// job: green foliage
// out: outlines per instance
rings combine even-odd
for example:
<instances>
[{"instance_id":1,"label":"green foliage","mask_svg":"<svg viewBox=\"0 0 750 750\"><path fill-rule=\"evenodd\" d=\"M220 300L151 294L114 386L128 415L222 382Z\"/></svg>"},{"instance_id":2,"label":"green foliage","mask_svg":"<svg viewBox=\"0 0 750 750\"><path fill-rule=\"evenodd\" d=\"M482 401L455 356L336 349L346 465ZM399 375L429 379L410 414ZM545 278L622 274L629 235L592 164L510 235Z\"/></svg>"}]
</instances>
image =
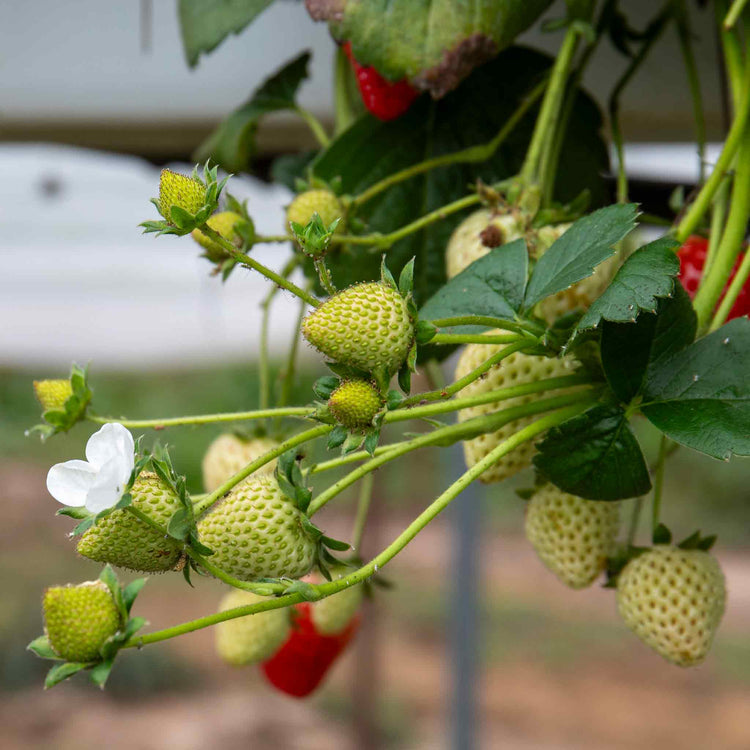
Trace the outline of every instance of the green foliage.
<instances>
[{"instance_id":1,"label":"green foliage","mask_svg":"<svg viewBox=\"0 0 750 750\"><path fill-rule=\"evenodd\" d=\"M495 248L469 266L439 289L420 310L420 319L429 320L465 316L486 316L512 320L521 306L528 272L528 254L524 240L519 240ZM483 328L476 326L457 326L451 329L453 333L471 333Z\"/></svg>"},{"instance_id":2,"label":"green foliage","mask_svg":"<svg viewBox=\"0 0 750 750\"><path fill-rule=\"evenodd\" d=\"M648 491L651 485L644 457L636 439L630 430L625 412L619 407L600 404L550 430L538 447L539 452L534 458L534 465L543 476L564 491L586 499L613 501L640 495Z\"/></svg>"},{"instance_id":3,"label":"green foliage","mask_svg":"<svg viewBox=\"0 0 750 750\"><path fill-rule=\"evenodd\" d=\"M255 135L261 119L270 113L285 110L296 109L295 98L300 85L308 76L309 52L304 52L266 80L253 94L247 102L231 114L217 128L198 148L194 158L199 161L211 160L230 172L248 171L255 149Z\"/></svg>"},{"instance_id":4,"label":"green foliage","mask_svg":"<svg viewBox=\"0 0 750 750\"><path fill-rule=\"evenodd\" d=\"M618 322L633 322L641 310L654 312L658 299L671 296L674 284L673 277L679 273L679 261L675 253L678 243L668 237L664 237L641 248L626 260L607 289L591 306L578 323L577 331L595 327L603 320Z\"/></svg>"},{"instance_id":5,"label":"green foliage","mask_svg":"<svg viewBox=\"0 0 750 750\"><path fill-rule=\"evenodd\" d=\"M394 121L383 123L370 116L363 117L333 141L313 162L314 175L328 182L340 176L344 193L355 195L389 175L428 159L489 142L551 66L547 55L514 46L474 72L460 88L436 103L424 98L417 101L405 115ZM490 185L518 173L537 113L533 108L491 158L482 163L447 166L399 183L358 208L358 215L367 225L366 232L390 232L466 194L466 187L480 179ZM590 189L594 207L606 203L607 190L601 176L608 169L608 156L600 134L601 114L591 99L579 93L562 148L554 196L562 202L572 201L586 188ZM412 257L416 257L415 300L422 305L446 281L444 252L450 234L467 212L458 212L395 243L387 252L390 269L396 274ZM343 288L357 282L376 279L379 274L379 255L359 246L351 246L327 257L337 288ZM316 278L311 262L305 269L311 279Z\"/></svg>"},{"instance_id":6,"label":"green foliage","mask_svg":"<svg viewBox=\"0 0 750 750\"><path fill-rule=\"evenodd\" d=\"M635 323L614 323L605 321L602 325L601 344L602 363L609 385L618 397L626 403L640 393L647 370L658 362L691 344L696 336L697 319L689 297L680 284L676 283L673 297L659 300L656 313L642 313Z\"/></svg>"},{"instance_id":7,"label":"green foliage","mask_svg":"<svg viewBox=\"0 0 750 750\"><path fill-rule=\"evenodd\" d=\"M619 204L603 208L578 220L544 253L535 266L525 294L524 307L529 309L545 298L563 290L593 273L595 267L614 253L614 246L636 227L637 208L635 204Z\"/></svg>"},{"instance_id":8,"label":"green foliage","mask_svg":"<svg viewBox=\"0 0 750 750\"><path fill-rule=\"evenodd\" d=\"M729 459L732 454L744 456L750 455L750 357L750 319L738 318L671 356L662 358L649 369L643 388L642 411L651 422L669 437L679 443L719 459Z\"/></svg>"},{"instance_id":9,"label":"green foliage","mask_svg":"<svg viewBox=\"0 0 750 750\"><path fill-rule=\"evenodd\" d=\"M272 0L179 0L179 14L184 52L189 65L193 68L197 63L201 54L211 52L230 34L238 34L274 1Z\"/></svg>"},{"instance_id":10,"label":"green foliage","mask_svg":"<svg viewBox=\"0 0 750 750\"><path fill-rule=\"evenodd\" d=\"M378 0L367 2L346 0L331 5L330 13L335 15L331 28L334 38L344 41L350 40L355 58L363 64L375 66L383 75L392 80L408 77L438 97L452 89L478 64L490 58L513 42L517 35L530 26L551 4L551 0L440 0L417 2L413 0Z\"/></svg>"}]
</instances>

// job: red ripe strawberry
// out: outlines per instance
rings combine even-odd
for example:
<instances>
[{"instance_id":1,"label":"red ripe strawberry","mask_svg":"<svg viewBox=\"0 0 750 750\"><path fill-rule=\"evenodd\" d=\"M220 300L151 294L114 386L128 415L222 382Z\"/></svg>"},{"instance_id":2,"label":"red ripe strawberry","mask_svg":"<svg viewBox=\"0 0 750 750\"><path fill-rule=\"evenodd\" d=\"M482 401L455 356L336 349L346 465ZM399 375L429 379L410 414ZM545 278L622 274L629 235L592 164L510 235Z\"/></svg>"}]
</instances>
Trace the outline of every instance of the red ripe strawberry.
<instances>
[{"instance_id":1,"label":"red ripe strawberry","mask_svg":"<svg viewBox=\"0 0 750 750\"><path fill-rule=\"evenodd\" d=\"M304 602L294 606L292 630L286 642L276 654L262 664L261 668L269 682L279 690L289 695L300 698L305 697L314 691L322 681L330 668L346 647L358 629L360 620L359 616L355 616L345 630L337 635L327 636L317 632L312 619L312 607L310 603Z\"/></svg>"},{"instance_id":2,"label":"red ripe strawberry","mask_svg":"<svg viewBox=\"0 0 750 750\"><path fill-rule=\"evenodd\" d=\"M363 66L357 62L353 55L350 42L346 42L342 47L352 65L363 102L368 110L377 118L384 121L395 119L407 111L419 92L410 85L406 79L395 82L387 81L373 66Z\"/></svg>"},{"instance_id":3,"label":"red ripe strawberry","mask_svg":"<svg viewBox=\"0 0 750 750\"><path fill-rule=\"evenodd\" d=\"M680 268L679 279L691 298L695 296L701 279L708 249L708 240L698 235L691 235L679 250ZM746 283L740 292L728 316L727 321L750 314L750 283ZM729 280L728 285L734 278L742 258L738 258Z\"/></svg>"}]
</instances>

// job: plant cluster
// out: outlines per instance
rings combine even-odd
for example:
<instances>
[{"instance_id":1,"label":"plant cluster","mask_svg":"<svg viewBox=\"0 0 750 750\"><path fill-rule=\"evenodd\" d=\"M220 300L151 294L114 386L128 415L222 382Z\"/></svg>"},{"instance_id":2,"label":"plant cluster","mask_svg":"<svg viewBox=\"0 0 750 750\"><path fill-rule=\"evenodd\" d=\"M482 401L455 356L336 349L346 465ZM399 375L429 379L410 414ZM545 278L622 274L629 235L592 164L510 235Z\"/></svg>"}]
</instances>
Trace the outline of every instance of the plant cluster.
<instances>
[{"instance_id":1,"label":"plant cluster","mask_svg":"<svg viewBox=\"0 0 750 750\"><path fill-rule=\"evenodd\" d=\"M214 271L225 278L239 265L270 280L260 337L260 408L254 411L141 420L114 419L96 414L86 371L74 366L70 379L36 382L45 422L38 427L44 439L86 420L104 425L88 442L86 459L52 467L47 486L78 524L73 532L79 554L106 565L100 582L48 589L44 600L46 635L31 644L36 654L59 661L49 674L48 686L84 668L101 686L119 649L145 646L205 627L216 626L218 654L232 665L259 664L269 682L295 697L311 693L357 629L362 595L372 594L381 570L475 480L496 483L533 466L533 486L519 493L527 504L526 535L546 566L567 586L579 590L604 576L625 622L643 642L674 664L691 667L705 658L724 611L726 593L722 571L710 551L715 539L693 530L677 545L661 519L667 458L679 447L723 460L750 455L750 259L745 242L750 206L750 25L742 0L714 2L734 114L720 157L673 218L657 221L629 202L618 114L619 95L667 28L677 29L695 102L699 153L703 156L703 121L685 0L669 0L643 31L633 27L616 0L568 0L566 16L546 25L564 36L555 60L512 42L548 8L548 0L495 0L497 13L472 14L467 3L442 4L443 21L434 24L424 4L400 0L384 18L377 2L309 2L313 17L327 21L337 45L336 130L332 137L294 98L306 74L308 55L301 55L268 80L214 132L198 154L215 165L187 176L164 170L155 204L162 218L143 223L146 232L192 235ZM374 558L360 559L375 470L425 447L464 446L467 468ZM283 108L301 115L321 143L317 152L279 159L274 175L297 191L277 236L256 233L251 209L229 194L217 170L248 170L258 121ZM121 590L109 565L150 573L176 571L213 577L232 588L214 614L142 634L142 621L128 616L141 580ZM255 434L227 433L210 446L204 461L205 494L190 497L166 450L145 452L129 431L256 420L266 427ZM597 45L608 39L630 60L609 101L609 124L619 157L616 201L612 203L601 176L608 166L599 108L578 86ZM252 20L266 3L231 4L181 0L185 47L191 63ZM300 323L273 406L267 354L270 301L280 290L300 303ZM362 488L355 529L346 541L330 538L313 521L319 510L356 483ZM307 404L288 406L300 336L319 352L330 373L319 378ZM630 424L645 419L662 433L658 459L649 466ZM259 262L251 252L262 242L291 246L291 258L279 273ZM345 465L351 468L344 476L313 495L309 478ZM638 518L651 492L651 536L637 544ZM663 223L663 237L644 244L635 230L639 222ZM446 383L440 364L460 346L454 377ZM309 448L317 441L339 455L312 463ZM412 374L419 369L431 384L412 393ZM404 421L413 426L396 440L390 438ZM303 287L290 279L298 267L305 272Z\"/></svg>"}]
</instances>

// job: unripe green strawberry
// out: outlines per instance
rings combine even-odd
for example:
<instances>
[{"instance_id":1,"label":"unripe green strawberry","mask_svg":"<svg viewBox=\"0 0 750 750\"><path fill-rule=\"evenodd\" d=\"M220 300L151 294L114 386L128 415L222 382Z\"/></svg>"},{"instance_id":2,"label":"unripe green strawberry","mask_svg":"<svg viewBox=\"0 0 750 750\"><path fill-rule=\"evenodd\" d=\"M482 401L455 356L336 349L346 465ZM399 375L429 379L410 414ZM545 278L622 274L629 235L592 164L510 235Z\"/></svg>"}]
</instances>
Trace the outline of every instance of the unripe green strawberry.
<instances>
[{"instance_id":1,"label":"unripe green strawberry","mask_svg":"<svg viewBox=\"0 0 750 750\"><path fill-rule=\"evenodd\" d=\"M231 433L224 433L219 436L209 445L202 462L203 481L206 492L212 492L227 480L251 462L279 446L278 442L269 438L254 438L250 440L245 440ZM259 469L256 473L273 473L278 459L274 459Z\"/></svg>"},{"instance_id":2,"label":"unripe green strawberry","mask_svg":"<svg viewBox=\"0 0 750 750\"><path fill-rule=\"evenodd\" d=\"M242 221L243 217L236 213L229 211L213 214L206 222L209 227L215 231L232 244L237 244L238 236L234 228L238 221ZM213 240L207 237L199 229L195 229L191 234L192 238L206 251L205 255L212 261L217 262L224 260L228 257L226 250Z\"/></svg>"},{"instance_id":3,"label":"unripe green strawberry","mask_svg":"<svg viewBox=\"0 0 750 750\"><path fill-rule=\"evenodd\" d=\"M570 588L579 589L590 586L605 569L607 557L611 554L619 529L621 503L591 501L564 492L553 485L546 485L535 493L527 505L525 523L526 536L548 569Z\"/></svg>"},{"instance_id":4,"label":"unripe green strawberry","mask_svg":"<svg viewBox=\"0 0 750 750\"><path fill-rule=\"evenodd\" d=\"M78 553L90 559L142 572L162 572L174 569L181 557L181 549L178 542L154 529L126 509L114 511L101 519L81 536L77 546ZM138 477L131 491L133 507L143 512L162 528L166 527L173 514L181 506L175 493L154 473L142 472Z\"/></svg>"},{"instance_id":5,"label":"unripe green strawberry","mask_svg":"<svg viewBox=\"0 0 750 750\"><path fill-rule=\"evenodd\" d=\"M360 583L316 602L312 603L312 620L317 632L323 635L332 636L342 633L352 621L361 605L363 597L363 587ZM350 571L339 568L331 571L333 580L343 577Z\"/></svg>"},{"instance_id":6,"label":"unripe green strawberry","mask_svg":"<svg viewBox=\"0 0 750 750\"><path fill-rule=\"evenodd\" d=\"M178 206L191 214L195 214L204 205L206 197L206 188L203 183L193 178L164 169L161 173L160 179L158 207L161 214L167 221L171 221L171 206Z\"/></svg>"},{"instance_id":7,"label":"unripe green strawberry","mask_svg":"<svg viewBox=\"0 0 750 750\"><path fill-rule=\"evenodd\" d=\"M291 629L289 608L279 608L221 622L216 627L216 649L221 659L234 666L242 666L264 661L274 655L286 640ZM235 590L223 596L219 606L220 612L257 603L266 599L249 591Z\"/></svg>"},{"instance_id":8,"label":"unripe green strawberry","mask_svg":"<svg viewBox=\"0 0 750 750\"><path fill-rule=\"evenodd\" d=\"M288 207L286 217L288 226L290 222L295 222L305 227L310 221L314 213L318 213L323 223L327 228L336 218L343 218L336 229L337 233L343 230L344 207L338 198L332 191L325 189L313 189L301 193L296 196Z\"/></svg>"},{"instance_id":9,"label":"unripe green strawberry","mask_svg":"<svg viewBox=\"0 0 750 750\"><path fill-rule=\"evenodd\" d=\"M321 352L336 362L344 364L369 372L381 367L392 373L399 369L406 359L414 339L414 324L406 302L399 292L386 284L378 282L369 282L355 285L337 294L312 312L303 322L303 333L306 339Z\"/></svg>"},{"instance_id":10,"label":"unripe green strawberry","mask_svg":"<svg viewBox=\"0 0 750 750\"><path fill-rule=\"evenodd\" d=\"M215 509L198 522L199 540L215 552L210 559L212 563L240 580L251 581L266 577L283 577L298 578L311 570L316 554L316 543L303 528L301 511L283 494L275 477L270 474L251 477L238 485L222 500Z\"/></svg>"},{"instance_id":11,"label":"unripe green strawberry","mask_svg":"<svg viewBox=\"0 0 750 750\"><path fill-rule=\"evenodd\" d=\"M76 586L53 587L46 590L43 601L46 634L53 649L60 657L72 662L88 662L100 660L100 650L106 641L118 631L121 626L121 616L108 587L102 581L90 581Z\"/></svg>"},{"instance_id":12,"label":"unripe green strawberry","mask_svg":"<svg viewBox=\"0 0 750 750\"><path fill-rule=\"evenodd\" d=\"M72 387L69 379L47 379L49 380L34 381L33 385L36 397L44 410L62 410L66 401L72 394Z\"/></svg>"},{"instance_id":13,"label":"unripe green strawberry","mask_svg":"<svg viewBox=\"0 0 750 750\"><path fill-rule=\"evenodd\" d=\"M697 665L706 657L724 612L726 597L724 576L716 559L705 551L657 546L630 561L620 573L617 584L617 600L619 612L628 626L646 644L671 663L685 667Z\"/></svg>"},{"instance_id":14,"label":"unripe green strawberry","mask_svg":"<svg viewBox=\"0 0 750 750\"><path fill-rule=\"evenodd\" d=\"M331 395L328 402L328 407L331 413L338 423L351 430L360 430L372 426L372 421L375 416L382 408L384 401L378 389L369 381L357 379L342 382Z\"/></svg>"},{"instance_id":15,"label":"unripe green strawberry","mask_svg":"<svg viewBox=\"0 0 750 750\"><path fill-rule=\"evenodd\" d=\"M539 380L573 374L575 361L571 358L552 359L515 352L490 369L483 378L476 380L464 388L461 393L462 397L474 396L502 388L535 382ZM464 452L467 465L471 468L502 442L539 417L531 416L510 422L496 432L485 434L464 442ZM497 482L513 475L530 465L535 449L534 441L528 441L504 456L482 474L480 480L486 483ZM464 377L502 349L502 345L489 345L471 344L466 347L457 363L455 379ZM530 403L538 398L544 398L543 394L531 394L496 403L472 407L459 411L458 420L462 421ZM556 391L556 396L566 391ZM494 331L487 334L496 334L501 332Z\"/></svg>"},{"instance_id":16,"label":"unripe green strawberry","mask_svg":"<svg viewBox=\"0 0 750 750\"><path fill-rule=\"evenodd\" d=\"M563 224L546 225L531 232L528 239L529 252L532 257L537 259L547 251L570 227L571 223L561 223Z\"/></svg>"},{"instance_id":17,"label":"unripe green strawberry","mask_svg":"<svg viewBox=\"0 0 750 750\"><path fill-rule=\"evenodd\" d=\"M511 213L499 213L483 207L468 216L454 231L448 243L446 251L446 261L447 277L451 279L475 261L487 254L493 248L523 237L523 224L517 216Z\"/></svg>"}]
</instances>

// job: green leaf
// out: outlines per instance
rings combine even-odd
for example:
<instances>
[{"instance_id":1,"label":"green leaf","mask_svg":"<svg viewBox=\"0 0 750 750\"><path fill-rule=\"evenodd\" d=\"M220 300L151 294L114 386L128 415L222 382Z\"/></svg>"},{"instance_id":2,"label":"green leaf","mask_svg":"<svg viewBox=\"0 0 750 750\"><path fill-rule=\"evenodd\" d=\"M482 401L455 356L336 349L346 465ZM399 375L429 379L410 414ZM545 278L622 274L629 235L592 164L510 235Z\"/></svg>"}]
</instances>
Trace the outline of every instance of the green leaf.
<instances>
[{"instance_id":1,"label":"green leaf","mask_svg":"<svg viewBox=\"0 0 750 750\"><path fill-rule=\"evenodd\" d=\"M45 689L51 688L81 671L87 668L89 665L85 663L64 662L54 666L49 671L46 676L44 684Z\"/></svg>"},{"instance_id":2,"label":"green leaf","mask_svg":"<svg viewBox=\"0 0 750 750\"><path fill-rule=\"evenodd\" d=\"M528 310L545 298L568 288L573 284L592 274L595 267L614 253L613 246L636 227L637 208L636 204L619 204L603 208L576 221L542 256L536 264L526 290L524 306Z\"/></svg>"},{"instance_id":3,"label":"green leaf","mask_svg":"<svg viewBox=\"0 0 750 750\"><path fill-rule=\"evenodd\" d=\"M338 425L329 433L327 444L327 449L332 450L341 446L347 438L348 433L345 427Z\"/></svg>"},{"instance_id":4,"label":"green leaf","mask_svg":"<svg viewBox=\"0 0 750 750\"><path fill-rule=\"evenodd\" d=\"M628 402L640 392L648 368L663 358L671 355L688 346L694 341L697 328L697 320L690 298L679 283L675 283L674 297L659 300L656 314L641 314L635 323L615 323L606 321L602 324L601 345L601 355L603 368L610 386L621 401Z\"/></svg>"},{"instance_id":5,"label":"green leaf","mask_svg":"<svg viewBox=\"0 0 750 750\"><path fill-rule=\"evenodd\" d=\"M413 257L403 268L400 274L398 284L398 288L401 294L405 298L413 290L414 270L415 259Z\"/></svg>"},{"instance_id":6,"label":"green leaf","mask_svg":"<svg viewBox=\"0 0 750 750\"><path fill-rule=\"evenodd\" d=\"M528 266L528 255L524 240L518 240L495 248L486 255L478 259L451 280L426 302L419 314L420 320L438 320L444 318L472 315L514 320L523 298ZM456 333L481 332L482 326L459 326L450 330Z\"/></svg>"},{"instance_id":7,"label":"green leaf","mask_svg":"<svg viewBox=\"0 0 750 750\"><path fill-rule=\"evenodd\" d=\"M671 543L672 539L672 533L663 523L659 523L652 533L652 543L656 545L667 545Z\"/></svg>"},{"instance_id":8,"label":"green leaf","mask_svg":"<svg viewBox=\"0 0 750 750\"><path fill-rule=\"evenodd\" d=\"M45 634L35 639L27 645L27 650L32 651L37 656L44 659L61 660L60 658L52 648L48 638Z\"/></svg>"},{"instance_id":9,"label":"green leaf","mask_svg":"<svg viewBox=\"0 0 750 750\"><path fill-rule=\"evenodd\" d=\"M211 52L230 34L238 34L274 1L272 0L179 0L179 17L184 51L188 63L192 68L196 65L201 54Z\"/></svg>"},{"instance_id":10,"label":"green leaf","mask_svg":"<svg viewBox=\"0 0 750 750\"><path fill-rule=\"evenodd\" d=\"M331 549L333 550L342 552L351 549L351 545L348 543L325 535L321 537L321 542Z\"/></svg>"},{"instance_id":11,"label":"green leaf","mask_svg":"<svg viewBox=\"0 0 750 750\"><path fill-rule=\"evenodd\" d=\"M193 519L192 515L187 508L181 507L175 511L169 520L167 527L168 534L173 538L180 541L185 541L193 526Z\"/></svg>"},{"instance_id":12,"label":"green leaf","mask_svg":"<svg viewBox=\"0 0 750 750\"><path fill-rule=\"evenodd\" d=\"M113 657L98 664L91 669L90 674L90 678L93 683L102 689L104 688L113 666L114 661L114 657Z\"/></svg>"},{"instance_id":13,"label":"green leaf","mask_svg":"<svg viewBox=\"0 0 750 750\"><path fill-rule=\"evenodd\" d=\"M146 577L134 580L124 587L122 593L123 602L128 615L136 598L148 579Z\"/></svg>"},{"instance_id":14,"label":"green leaf","mask_svg":"<svg viewBox=\"0 0 750 750\"><path fill-rule=\"evenodd\" d=\"M354 57L363 65L372 65L390 81L408 77L420 88L429 91L437 99L455 87L476 66L490 59L509 45L548 8L552 0L466 0L460 3L453 0L378 0L366 2L358 0L310 3L314 19L329 19L332 33L338 41L351 41Z\"/></svg>"},{"instance_id":15,"label":"green leaf","mask_svg":"<svg viewBox=\"0 0 750 750\"><path fill-rule=\"evenodd\" d=\"M675 252L677 244L672 238L664 237L643 247L627 259L603 294L594 302L579 322L576 333L585 329L596 327L602 319L614 322L633 322L641 311L655 312L658 298L670 297L674 286L673 277L679 273L679 260Z\"/></svg>"},{"instance_id":16,"label":"green leaf","mask_svg":"<svg viewBox=\"0 0 750 750\"><path fill-rule=\"evenodd\" d=\"M308 65L310 54L305 52L290 62L261 85L247 102L235 111L225 120L218 127L198 149L193 157L197 160L204 161L210 159L228 171L236 173L248 170L251 159L255 151L255 133L262 117L272 112L295 108L295 96L300 85L308 76Z\"/></svg>"},{"instance_id":17,"label":"green leaf","mask_svg":"<svg viewBox=\"0 0 750 750\"><path fill-rule=\"evenodd\" d=\"M538 452L534 459L534 465L543 476L564 491L586 499L614 501L644 494L651 486L648 470L638 442L630 430L624 411L617 406L597 405L551 429L538 447Z\"/></svg>"},{"instance_id":18,"label":"green leaf","mask_svg":"<svg viewBox=\"0 0 750 750\"><path fill-rule=\"evenodd\" d=\"M386 123L365 115L332 142L313 163L314 174L327 182L340 175L344 193L355 195L391 174L431 158L490 142L533 88L550 68L550 57L524 48L511 48L474 72L461 87L436 103L425 97L417 101L404 116ZM536 117L534 107L489 160L479 163L443 167L394 185L359 208L358 217L367 222L367 232L389 233L420 217L466 195L467 187L480 179L490 185L514 175L520 170ZM593 100L581 94L577 99L562 149L554 198L565 204L590 187L594 207L607 201L607 189L601 176L608 170L608 155L600 134L602 119ZM445 283L445 247L454 228L472 209L451 215L395 243L387 252L389 269L397 275L411 258L416 256L415 299L420 306ZM379 256L367 248L351 246L326 256L338 289L379 277ZM304 266L309 279L317 278L311 263Z\"/></svg>"},{"instance_id":19,"label":"green leaf","mask_svg":"<svg viewBox=\"0 0 750 750\"><path fill-rule=\"evenodd\" d=\"M663 358L649 369L644 386L642 411L647 418L670 438L681 444L720 459L728 460L732 454L746 456L750 453L750 319L738 318L672 356Z\"/></svg>"}]
</instances>

